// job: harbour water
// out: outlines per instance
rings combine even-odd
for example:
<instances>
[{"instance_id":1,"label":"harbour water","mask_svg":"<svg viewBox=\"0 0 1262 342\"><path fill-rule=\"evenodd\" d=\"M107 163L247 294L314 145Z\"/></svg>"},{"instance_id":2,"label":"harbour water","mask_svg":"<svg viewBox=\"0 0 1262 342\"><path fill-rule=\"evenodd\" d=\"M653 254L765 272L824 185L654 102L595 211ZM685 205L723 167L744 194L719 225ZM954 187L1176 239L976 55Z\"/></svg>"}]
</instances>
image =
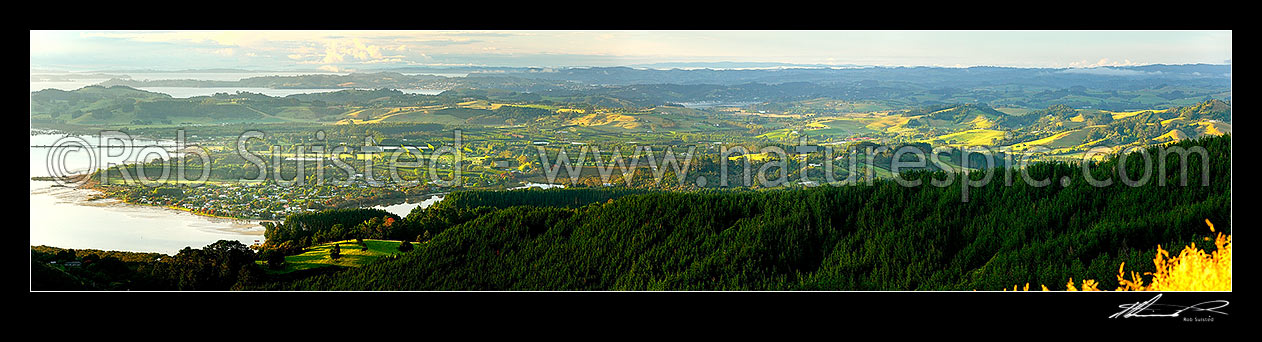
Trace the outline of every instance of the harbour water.
<instances>
[{"instance_id":1,"label":"harbour water","mask_svg":"<svg viewBox=\"0 0 1262 342\"><path fill-rule=\"evenodd\" d=\"M263 241L263 228L258 221L216 218L197 215L183 211L152 206L128 204L112 199L90 200L98 191L60 186L57 182L30 180L30 245L46 245L54 247L164 253L173 254L185 247L200 248L220 240L236 240L248 245ZM30 157L30 177L51 177L48 166L48 155L56 149L48 147L66 135L57 134L33 134L31 138ZM87 170L92 163L87 151L63 153L65 169L73 172ZM104 156L103 152L114 148L100 148L93 137L80 137L92 146L95 156ZM117 157L108 161L116 163L135 162L134 158ZM139 141L137 147L152 144L164 145L164 141ZM117 150L109 154L119 154Z\"/></svg>"}]
</instances>

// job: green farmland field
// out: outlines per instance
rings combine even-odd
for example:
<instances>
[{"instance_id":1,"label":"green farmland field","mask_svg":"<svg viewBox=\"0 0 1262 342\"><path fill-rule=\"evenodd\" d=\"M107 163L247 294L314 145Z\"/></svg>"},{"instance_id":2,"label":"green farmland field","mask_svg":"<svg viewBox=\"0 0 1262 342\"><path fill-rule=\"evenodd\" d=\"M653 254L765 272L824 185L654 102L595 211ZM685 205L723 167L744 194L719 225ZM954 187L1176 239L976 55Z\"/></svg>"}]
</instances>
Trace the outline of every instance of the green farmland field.
<instances>
[{"instance_id":1,"label":"green farmland field","mask_svg":"<svg viewBox=\"0 0 1262 342\"><path fill-rule=\"evenodd\" d=\"M369 264L383 256L402 253L397 248L401 241L383 240L373 240L367 239L363 241L368 245L368 251L362 251L360 246L353 240L347 240L322 244L306 249L303 254L285 256L285 268L272 271L276 273L286 273L301 270L330 266L353 267L359 267ZM330 259L329 254L330 250L335 243L341 246L341 257L336 260ZM418 243L413 242L414 246L420 247Z\"/></svg>"}]
</instances>

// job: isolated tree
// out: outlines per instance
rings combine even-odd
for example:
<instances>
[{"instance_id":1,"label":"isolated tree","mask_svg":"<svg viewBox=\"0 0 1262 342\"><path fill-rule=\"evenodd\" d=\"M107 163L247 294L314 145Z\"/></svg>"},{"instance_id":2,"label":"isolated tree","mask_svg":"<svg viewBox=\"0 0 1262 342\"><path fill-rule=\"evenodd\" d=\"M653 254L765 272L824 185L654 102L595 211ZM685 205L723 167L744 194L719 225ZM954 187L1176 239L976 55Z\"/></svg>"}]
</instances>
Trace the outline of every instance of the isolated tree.
<instances>
[{"instance_id":1,"label":"isolated tree","mask_svg":"<svg viewBox=\"0 0 1262 342\"><path fill-rule=\"evenodd\" d=\"M340 245L338 244L334 244L330 250L330 258L334 260L340 258Z\"/></svg>"},{"instance_id":2,"label":"isolated tree","mask_svg":"<svg viewBox=\"0 0 1262 342\"><path fill-rule=\"evenodd\" d=\"M282 267L284 263L284 253L273 251L268 253L266 260L269 267L273 269L278 269Z\"/></svg>"},{"instance_id":3,"label":"isolated tree","mask_svg":"<svg viewBox=\"0 0 1262 342\"><path fill-rule=\"evenodd\" d=\"M400 245L398 246L398 250L405 253L412 251L414 247L411 242L407 241L401 241Z\"/></svg>"}]
</instances>

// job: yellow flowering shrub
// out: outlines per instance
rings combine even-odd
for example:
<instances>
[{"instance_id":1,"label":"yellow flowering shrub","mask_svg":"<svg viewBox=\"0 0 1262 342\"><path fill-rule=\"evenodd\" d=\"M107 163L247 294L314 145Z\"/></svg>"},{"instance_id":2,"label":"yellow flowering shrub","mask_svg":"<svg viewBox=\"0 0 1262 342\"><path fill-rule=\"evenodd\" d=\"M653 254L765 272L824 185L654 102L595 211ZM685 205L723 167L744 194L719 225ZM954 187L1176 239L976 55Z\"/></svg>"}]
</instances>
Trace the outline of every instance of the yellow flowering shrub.
<instances>
[{"instance_id":1,"label":"yellow flowering shrub","mask_svg":"<svg viewBox=\"0 0 1262 342\"><path fill-rule=\"evenodd\" d=\"M1231 236L1215 231L1213 224L1207 218L1206 223L1212 232L1217 232L1214 242L1216 249L1211 254L1196 247L1195 243L1184 248L1179 254L1172 256L1159 245L1154 261L1156 272L1147 272L1142 275L1138 272L1131 272L1130 279L1126 279L1125 263L1120 264L1117 278L1119 285L1116 291L1231 291ZM1100 291L1095 280L1083 280L1080 286L1076 286L1072 277L1066 285L1068 291ZM1024 289L1014 285L1013 291L1022 290L1029 291L1030 285L1026 284ZM1146 285L1142 276L1151 276L1151 280ZM1048 291L1047 286L1042 286L1042 291Z\"/></svg>"},{"instance_id":2,"label":"yellow flowering shrub","mask_svg":"<svg viewBox=\"0 0 1262 342\"><path fill-rule=\"evenodd\" d=\"M1146 285L1138 272L1131 272L1131 279L1125 279L1124 262L1119 269L1118 280L1120 285L1118 291L1231 291L1231 236L1218 233L1214 241L1216 249L1213 253L1207 253L1193 244L1184 248L1178 255L1171 257L1170 253L1158 246L1158 251L1154 261L1156 272L1144 274L1153 276L1151 281ZM1207 225L1214 231L1212 223L1206 219Z\"/></svg>"}]
</instances>

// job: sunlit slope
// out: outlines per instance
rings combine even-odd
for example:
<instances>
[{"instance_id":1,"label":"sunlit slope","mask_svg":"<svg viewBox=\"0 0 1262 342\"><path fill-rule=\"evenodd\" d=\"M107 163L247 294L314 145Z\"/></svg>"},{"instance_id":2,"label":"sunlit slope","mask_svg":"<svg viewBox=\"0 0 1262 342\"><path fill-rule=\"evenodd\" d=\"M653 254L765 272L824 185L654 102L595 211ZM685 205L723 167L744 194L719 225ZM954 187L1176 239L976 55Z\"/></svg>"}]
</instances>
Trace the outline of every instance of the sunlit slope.
<instances>
[{"instance_id":1,"label":"sunlit slope","mask_svg":"<svg viewBox=\"0 0 1262 342\"><path fill-rule=\"evenodd\" d=\"M991 145L996 141L1003 138L1005 131L984 129L972 129L964 131L942 135L926 141L934 145L953 145L976 146L987 146Z\"/></svg>"}]
</instances>

